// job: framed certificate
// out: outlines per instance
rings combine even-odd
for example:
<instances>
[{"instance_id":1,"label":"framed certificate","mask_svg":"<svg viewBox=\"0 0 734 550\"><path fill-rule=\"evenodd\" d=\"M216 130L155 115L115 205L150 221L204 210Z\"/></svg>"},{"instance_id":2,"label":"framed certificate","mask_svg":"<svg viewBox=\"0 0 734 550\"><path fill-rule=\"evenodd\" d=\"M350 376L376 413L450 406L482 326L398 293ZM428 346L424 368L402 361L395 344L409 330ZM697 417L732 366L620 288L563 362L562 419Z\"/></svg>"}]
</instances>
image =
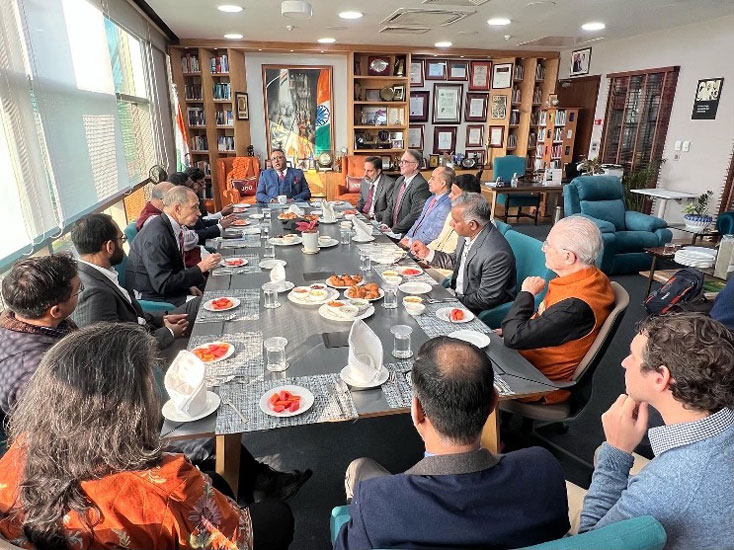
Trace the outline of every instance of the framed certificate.
<instances>
[{"instance_id":1,"label":"framed certificate","mask_svg":"<svg viewBox=\"0 0 734 550\"><path fill-rule=\"evenodd\" d=\"M409 80L411 86L422 87L424 84L424 64L422 59L417 61L411 61L410 65L410 69Z\"/></svg>"},{"instance_id":2,"label":"framed certificate","mask_svg":"<svg viewBox=\"0 0 734 550\"><path fill-rule=\"evenodd\" d=\"M476 93L468 92L466 95L466 102L464 120L468 122L485 122L487 116L488 100L489 94L483 93Z\"/></svg>"},{"instance_id":3,"label":"framed certificate","mask_svg":"<svg viewBox=\"0 0 734 550\"><path fill-rule=\"evenodd\" d=\"M468 63L464 61L448 61L448 81L464 81L468 80Z\"/></svg>"},{"instance_id":4,"label":"framed certificate","mask_svg":"<svg viewBox=\"0 0 734 550\"><path fill-rule=\"evenodd\" d=\"M507 103L508 97L504 95L499 95L493 94L492 97L491 118L496 120L505 119L507 116Z\"/></svg>"},{"instance_id":5,"label":"framed certificate","mask_svg":"<svg viewBox=\"0 0 734 550\"><path fill-rule=\"evenodd\" d=\"M447 76L447 60L426 60L426 74L425 76L426 80L446 80Z\"/></svg>"},{"instance_id":6,"label":"framed certificate","mask_svg":"<svg viewBox=\"0 0 734 550\"><path fill-rule=\"evenodd\" d=\"M495 64L492 73L492 89L503 89L510 88L512 84L513 74L513 63L504 63L502 64Z\"/></svg>"},{"instance_id":7,"label":"framed certificate","mask_svg":"<svg viewBox=\"0 0 734 550\"><path fill-rule=\"evenodd\" d=\"M437 154L442 153L450 153L454 151L456 143L457 127L450 127L434 126L434 137L433 152Z\"/></svg>"},{"instance_id":8,"label":"framed certificate","mask_svg":"<svg viewBox=\"0 0 734 550\"><path fill-rule=\"evenodd\" d=\"M410 93L409 112L409 122L427 122L428 120L429 91L417 91Z\"/></svg>"},{"instance_id":9,"label":"framed certificate","mask_svg":"<svg viewBox=\"0 0 734 550\"><path fill-rule=\"evenodd\" d=\"M417 150L422 151L424 147L424 124L418 125L410 125L408 132L408 148Z\"/></svg>"},{"instance_id":10,"label":"framed certificate","mask_svg":"<svg viewBox=\"0 0 734 550\"><path fill-rule=\"evenodd\" d=\"M483 124L479 125L467 125L466 132L466 140L465 147L483 147L484 137L484 127L486 127Z\"/></svg>"},{"instance_id":11,"label":"framed certificate","mask_svg":"<svg viewBox=\"0 0 734 550\"><path fill-rule=\"evenodd\" d=\"M434 84L434 100L432 124L453 123L457 124L461 122L461 107L463 87L461 84L437 84Z\"/></svg>"},{"instance_id":12,"label":"framed certificate","mask_svg":"<svg viewBox=\"0 0 734 550\"><path fill-rule=\"evenodd\" d=\"M471 61L470 66L469 91L489 91L490 87L490 75L491 61Z\"/></svg>"},{"instance_id":13,"label":"framed certificate","mask_svg":"<svg viewBox=\"0 0 734 550\"><path fill-rule=\"evenodd\" d=\"M505 126L489 126L489 147L494 148L499 148L503 147L504 141L504 134Z\"/></svg>"}]
</instances>

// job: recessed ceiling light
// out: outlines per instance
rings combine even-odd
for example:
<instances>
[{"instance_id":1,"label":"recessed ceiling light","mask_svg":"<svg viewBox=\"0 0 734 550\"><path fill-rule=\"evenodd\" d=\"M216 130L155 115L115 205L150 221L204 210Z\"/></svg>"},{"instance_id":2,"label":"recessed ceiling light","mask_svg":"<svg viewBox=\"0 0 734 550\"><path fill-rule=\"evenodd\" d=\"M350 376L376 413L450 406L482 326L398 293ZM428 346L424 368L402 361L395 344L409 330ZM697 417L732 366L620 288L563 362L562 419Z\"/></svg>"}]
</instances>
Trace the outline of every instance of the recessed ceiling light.
<instances>
[{"instance_id":1,"label":"recessed ceiling light","mask_svg":"<svg viewBox=\"0 0 734 550\"><path fill-rule=\"evenodd\" d=\"M243 35L238 33L228 33L223 36L227 39L238 40L243 38Z\"/></svg>"},{"instance_id":2,"label":"recessed ceiling light","mask_svg":"<svg viewBox=\"0 0 734 550\"><path fill-rule=\"evenodd\" d=\"M597 31L605 29L606 25L604 23L600 22L589 22L582 25L581 28L586 31Z\"/></svg>"},{"instance_id":3,"label":"recessed ceiling light","mask_svg":"<svg viewBox=\"0 0 734 550\"><path fill-rule=\"evenodd\" d=\"M226 5L220 5L216 8L220 11L228 13L238 13L242 11L243 11L243 7L238 5L224 4Z\"/></svg>"},{"instance_id":4,"label":"recessed ceiling light","mask_svg":"<svg viewBox=\"0 0 734 550\"><path fill-rule=\"evenodd\" d=\"M339 13L339 18L350 20L359 19L363 17L363 13L362 13L358 11L344 11Z\"/></svg>"},{"instance_id":5,"label":"recessed ceiling light","mask_svg":"<svg viewBox=\"0 0 734 550\"><path fill-rule=\"evenodd\" d=\"M487 23L491 26L504 26L509 25L512 21L508 18L500 17L496 17L488 19Z\"/></svg>"},{"instance_id":6,"label":"recessed ceiling light","mask_svg":"<svg viewBox=\"0 0 734 550\"><path fill-rule=\"evenodd\" d=\"M449 41L439 41L434 44L435 47L443 48L447 48L452 46L452 43Z\"/></svg>"},{"instance_id":7,"label":"recessed ceiling light","mask_svg":"<svg viewBox=\"0 0 734 550\"><path fill-rule=\"evenodd\" d=\"M292 49L291 49L288 51L292 53L295 51Z\"/></svg>"},{"instance_id":8,"label":"recessed ceiling light","mask_svg":"<svg viewBox=\"0 0 734 550\"><path fill-rule=\"evenodd\" d=\"M324 44L331 44L337 41L336 40L335 38L327 37L323 37L325 38L320 38L316 41L319 43Z\"/></svg>"}]
</instances>

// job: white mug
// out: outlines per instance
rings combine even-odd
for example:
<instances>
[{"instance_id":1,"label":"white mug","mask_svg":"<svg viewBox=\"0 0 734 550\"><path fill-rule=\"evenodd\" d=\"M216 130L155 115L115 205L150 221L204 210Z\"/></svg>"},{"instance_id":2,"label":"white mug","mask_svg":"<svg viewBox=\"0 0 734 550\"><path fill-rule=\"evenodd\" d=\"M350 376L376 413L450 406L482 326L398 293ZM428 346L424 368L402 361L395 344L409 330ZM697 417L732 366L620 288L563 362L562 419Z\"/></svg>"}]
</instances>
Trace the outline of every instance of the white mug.
<instances>
[{"instance_id":1,"label":"white mug","mask_svg":"<svg viewBox=\"0 0 734 550\"><path fill-rule=\"evenodd\" d=\"M279 204L283 205L287 204L287 195L278 195L277 198Z\"/></svg>"},{"instance_id":2,"label":"white mug","mask_svg":"<svg viewBox=\"0 0 734 550\"><path fill-rule=\"evenodd\" d=\"M311 232L302 232L302 238L304 250L307 252L315 252L319 251L319 231L313 231Z\"/></svg>"}]
</instances>

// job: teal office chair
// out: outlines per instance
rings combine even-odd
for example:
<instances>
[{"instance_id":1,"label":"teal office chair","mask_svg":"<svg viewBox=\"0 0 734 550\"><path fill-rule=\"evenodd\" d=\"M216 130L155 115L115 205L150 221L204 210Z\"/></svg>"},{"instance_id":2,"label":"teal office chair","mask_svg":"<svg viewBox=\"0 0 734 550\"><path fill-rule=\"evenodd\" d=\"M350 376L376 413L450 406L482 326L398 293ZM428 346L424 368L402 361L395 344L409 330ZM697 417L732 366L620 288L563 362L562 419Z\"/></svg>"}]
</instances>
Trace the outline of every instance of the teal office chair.
<instances>
[{"instance_id":1,"label":"teal office chair","mask_svg":"<svg viewBox=\"0 0 734 550\"><path fill-rule=\"evenodd\" d=\"M164 314L167 312L172 312L177 306L167 302L162 302L140 299L138 302L144 311L153 314ZM121 286L125 287L125 276L127 260L126 254L123 258L122 262L114 267L118 274L118 280Z\"/></svg>"},{"instance_id":2,"label":"teal office chair","mask_svg":"<svg viewBox=\"0 0 734 550\"><path fill-rule=\"evenodd\" d=\"M518 214L515 216L519 222L521 216L532 218L534 219L534 224L537 226L540 202L540 195L529 194L506 194L498 193L497 198L497 204L503 205L505 213L503 221L508 222L509 208L518 207ZM526 158L514 155L509 155L494 159L493 163L493 178L496 180L499 176L503 182L510 182L515 173L519 179L525 174ZM535 214L533 215L521 212L523 207L535 207Z\"/></svg>"},{"instance_id":3,"label":"teal office chair","mask_svg":"<svg viewBox=\"0 0 734 550\"><path fill-rule=\"evenodd\" d=\"M127 239L128 245L131 246L134 239L138 232L136 225L137 221L138 220L134 220L125 227L123 231Z\"/></svg>"}]
</instances>

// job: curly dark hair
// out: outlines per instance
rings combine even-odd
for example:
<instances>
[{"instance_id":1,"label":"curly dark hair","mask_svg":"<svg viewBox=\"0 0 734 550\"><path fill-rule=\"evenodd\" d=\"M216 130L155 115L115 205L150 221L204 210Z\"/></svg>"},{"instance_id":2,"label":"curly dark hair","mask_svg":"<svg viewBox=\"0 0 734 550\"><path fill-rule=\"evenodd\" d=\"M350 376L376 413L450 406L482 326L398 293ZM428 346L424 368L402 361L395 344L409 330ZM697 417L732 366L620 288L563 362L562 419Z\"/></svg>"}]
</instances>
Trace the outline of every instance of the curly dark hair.
<instances>
[{"instance_id":1,"label":"curly dark hair","mask_svg":"<svg viewBox=\"0 0 734 550\"><path fill-rule=\"evenodd\" d=\"M722 324L703 314L687 312L650 317L642 321L637 330L648 338L642 357L641 371L659 371L661 366L666 366L672 375L671 391L674 398L684 404L685 408L713 413L725 408L734 408L734 335Z\"/></svg>"},{"instance_id":2,"label":"curly dark hair","mask_svg":"<svg viewBox=\"0 0 734 550\"><path fill-rule=\"evenodd\" d=\"M73 289L72 281L77 275L77 262L68 254L53 254L53 255L29 258L16 262L10 272L2 281L2 294L3 298L13 312L29 319L39 319L43 317L49 308L67 301L71 296Z\"/></svg>"},{"instance_id":3,"label":"curly dark hair","mask_svg":"<svg viewBox=\"0 0 734 550\"><path fill-rule=\"evenodd\" d=\"M162 456L160 434L160 400L156 389L152 370L156 357L156 341L140 326L127 323L98 323L71 333L47 352L12 414L9 426L10 440L19 446L25 461L19 483L19 497L13 511L22 519L25 535L35 548L70 548L63 529L63 516L73 510L92 529L100 512L87 498L81 487L83 481L98 479L116 472L146 469L157 464Z\"/></svg>"}]
</instances>

